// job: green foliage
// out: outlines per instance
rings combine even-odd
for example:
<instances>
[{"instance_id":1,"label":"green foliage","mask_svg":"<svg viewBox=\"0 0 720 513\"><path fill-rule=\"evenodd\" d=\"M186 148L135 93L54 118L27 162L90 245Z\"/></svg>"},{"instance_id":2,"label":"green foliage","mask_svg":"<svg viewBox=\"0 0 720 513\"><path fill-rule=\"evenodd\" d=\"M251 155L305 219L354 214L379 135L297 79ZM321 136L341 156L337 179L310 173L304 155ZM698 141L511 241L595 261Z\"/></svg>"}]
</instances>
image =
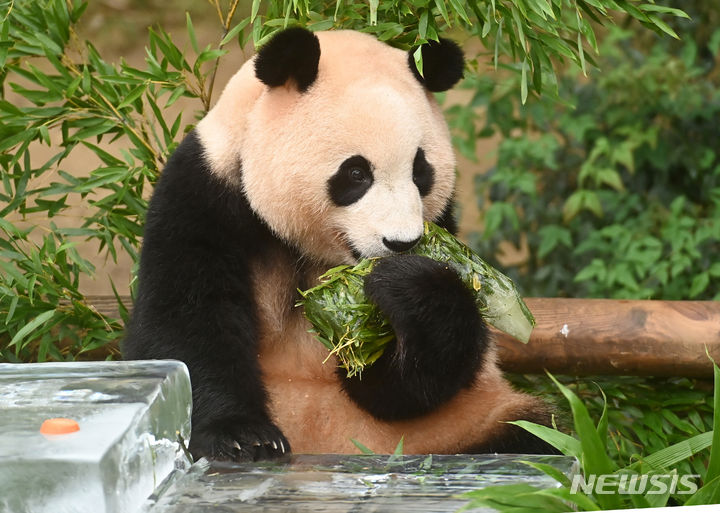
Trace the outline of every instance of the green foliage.
<instances>
[{"instance_id":1,"label":"green foliage","mask_svg":"<svg viewBox=\"0 0 720 513\"><path fill-rule=\"evenodd\" d=\"M715 60L720 44L720 30L712 28L712 8L705 7L706 12L696 12L696 22L678 25L677 29L686 38L681 44L665 40L634 42L634 30L613 26L600 44L602 71L589 82L570 73L560 79L560 96L564 102L531 101L522 109L517 104L517 92L521 87L516 76L504 84L497 84L487 77L470 77L469 84L475 91L472 106L487 109L483 120L476 111L453 107L450 112L460 150L473 158L476 138L501 133L503 138L498 151L497 164L488 174L476 178L478 200L484 213L483 232L473 234L474 249L484 256L497 255L503 240L511 240L527 258L508 273L526 295L658 299L720 299L720 155L717 143L720 138L720 81Z\"/></svg>"},{"instance_id":2,"label":"green foliage","mask_svg":"<svg viewBox=\"0 0 720 513\"><path fill-rule=\"evenodd\" d=\"M628 462L620 458L607 433L612 423L605 400L599 413L583 401L571 389L550 376L556 387L568 402L574 423L575 438L562 432L526 421L517 421L513 423L540 437L566 455L576 457L580 464L580 470L586 482L591 482L591 476L610 475L616 478L614 486L607 487L599 494L596 489L586 490L573 486L569 478L551 467L527 463L558 481L558 488L541 490L530 485L493 486L465 494L470 501L466 508L485 506L492 507L503 513L521 513L535 511L567 511L569 502L576 511L657 507L668 505L716 504L720 499L720 465L717 458L720 445L720 413L715 414L710 425L703 427L697 435L692 425L693 419L685 421L673 414L668 420L675 428L683 431L684 439L655 450L647 448ZM699 480L692 482L700 487L692 494L679 493L669 485L664 493L658 493L659 487L647 487L642 494L629 494L616 484L635 476L652 476L668 485L675 476L685 476L689 474L699 475ZM713 412L720 412L720 369L715 364L715 397L710 407ZM663 425L662 420L645 417L641 420L653 429ZM688 460L698 462L689 469Z\"/></svg>"},{"instance_id":3,"label":"green foliage","mask_svg":"<svg viewBox=\"0 0 720 513\"><path fill-rule=\"evenodd\" d=\"M594 62L591 56L599 50L594 27L613 23L614 15L626 14L656 32L677 37L675 32L661 17L688 17L682 10L654 4L625 0L512 0L500 2L493 0L451 0L447 2L436 0L377 0L344 2L340 0L334 2L289 0L266 2L253 0L249 22L252 26L251 36L258 47L264 44L276 30L298 23L314 30L326 30L334 28L349 28L375 34L379 39L407 49L437 38L450 30L456 35L479 40L496 67L507 57L521 73L521 97L524 104L530 89L542 94L550 83L550 92L555 91L557 63L570 62L584 71ZM415 60L420 61L419 51Z\"/></svg>"},{"instance_id":4,"label":"green foliage","mask_svg":"<svg viewBox=\"0 0 720 513\"><path fill-rule=\"evenodd\" d=\"M593 417L599 419L606 412L609 442L607 450L612 460L627 466L640 456L655 452L711 429L713 420L713 402L711 392L711 384L704 381L684 378L612 377L585 379L558 378L581 398ZM526 376L522 378L515 377L515 382L527 391L542 392L543 397L553 397L553 382L542 376ZM702 459L691 459L678 465L678 469L684 473L696 473L703 463ZM568 416L564 413L558 416L564 418Z\"/></svg>"},{"instance_id":5,"label":"green foliage","mask_svg":"<svg viewBox=\"0 0 720 513\"><path fill-rule=\"evenodd\" d=\"M57 0L38 2L29 1L5 3L0 60L3 85L0 103L0 168L3 174L0 189L0 320L0 361L60 360L99 356L88 353L118 339L122 332L122 320L109 318L94 309L80 291L80 279L95 272L90 262L81 257L75 248L79 241L97 242L98 251L115 261L119 252L126 252L136 260L150 189L168 156L188 126L181 113L172 118L166 109L182 96L196 97L209 106L212 64L223 52L218 46L201 49L193 42L194 52L182 52L162 29L151 29L145 69L107 63L90 42L80 43L74 28L88 4L77 0L70 2ZM65 170L63 166L71 152L85 152L91 171ZM73 204L80 203L86 207L86 216L75 224L63 222ZM109 143L118 141L119 150L111 152ZM125 305L118 304L122 316L126 315ZM40 146L50 147L50 151L39 152ZM36 155L50 153L44 160Z\"/></svg>"}]
</instances>

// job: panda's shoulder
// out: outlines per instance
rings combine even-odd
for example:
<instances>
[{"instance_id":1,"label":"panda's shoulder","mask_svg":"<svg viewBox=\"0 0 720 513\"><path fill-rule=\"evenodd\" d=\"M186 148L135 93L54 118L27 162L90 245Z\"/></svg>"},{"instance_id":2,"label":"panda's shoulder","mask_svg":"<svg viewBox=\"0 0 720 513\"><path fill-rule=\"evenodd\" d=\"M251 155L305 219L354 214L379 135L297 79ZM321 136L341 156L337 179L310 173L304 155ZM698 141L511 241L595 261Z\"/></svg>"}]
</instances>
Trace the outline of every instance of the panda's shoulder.
<instances>
[{"instance_id":1,"label":"panda's shoulder","mask_svg":"<svg viewBox=\"0 0 720 513\"><path fill-rule=\"evenodd\" d=\"M205 157L202 142L196 131L192 130L184 137L175 150L171 153L166 165L159 178L155 190L155 196L166 194L166 190L176 194L185 190L189 191L196 190L198 185L205 187L211 182L211 170Z\"/></svg>"},{"instance_id":2,"label":"panda's shoulder","mask_svg":"<svg viewBox=\"0 0 720 513\"><path fill-rule=\"evenodd\" d=\"M225 219L239 213L237 206L246 203L242 190L213 172L205 153L205 149L197 132L194 130L188 133L171 155L156 184L150 207L152 211L167 211L169 215L178 215L182 212L196 216L210 216L214 218L220 217Z\"/></svg>"}]
</instances>

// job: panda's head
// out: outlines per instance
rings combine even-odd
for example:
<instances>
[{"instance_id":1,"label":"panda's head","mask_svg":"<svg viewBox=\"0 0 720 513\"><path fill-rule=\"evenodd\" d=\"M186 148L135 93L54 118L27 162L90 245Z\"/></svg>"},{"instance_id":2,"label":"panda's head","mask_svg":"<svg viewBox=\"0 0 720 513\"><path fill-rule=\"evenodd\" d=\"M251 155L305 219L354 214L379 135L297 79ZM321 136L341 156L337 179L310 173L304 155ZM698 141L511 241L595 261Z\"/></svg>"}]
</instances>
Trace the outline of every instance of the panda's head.
<instances>
[{"instance_id":1,"label":"panda's head","mask_svg":"<svg viewBox=\"0 0 720 513\"><path fill-rule=\"evenodd\" d=\"M422 234L424 220L437 220L448 206L454 189L455 163L448 130L432 92L447 90L461 78L463 70L462 51L453 43L444 41L423 47L424 75L418 74L411 54L393 48L368 35L349 31L313 33L297 28L280 32L232 78L215 107L197 127L214 173L242 188L252 208L278 236L295 246L305 256L328 263L352 262L359 257L384 256L410 248Z\"/></svg>"}]
</instances>

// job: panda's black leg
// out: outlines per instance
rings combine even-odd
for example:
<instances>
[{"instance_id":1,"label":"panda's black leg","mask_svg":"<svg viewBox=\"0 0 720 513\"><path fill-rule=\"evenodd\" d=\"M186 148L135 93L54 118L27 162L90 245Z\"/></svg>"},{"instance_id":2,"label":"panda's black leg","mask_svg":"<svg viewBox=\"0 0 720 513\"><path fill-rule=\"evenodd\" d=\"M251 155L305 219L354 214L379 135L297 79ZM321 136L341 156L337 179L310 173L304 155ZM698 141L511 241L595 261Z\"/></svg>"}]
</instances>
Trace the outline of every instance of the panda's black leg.
<instances>
[{"instance_id":1,"label":"panda's black leg","mask_svg":"<svg viewBox=\"0 0 720 513\"><path fill-rule=\"evenodd\" d=\"M365 293L389 319L396 334L396 340L380 359L365 369L360 377L349 378L344 381L344 389L355 402L378 418L389 420L408 418L426 413L449 399L459 391L472 383L481 365L488 342L487 327L476 309L473 294L462 282L456 272L446 265L421 256L411 255L400 255L382 259L365 279Z\"/></svg>"},{"instance_id":2,"label":"panda's black leg","mask_svg":"<svg viewBox=\"0 0 720 513\"><path fill-rule=\"evenodd\" d=\"M189 309L158 308L150 304L155 294L148 294L149 280L145 280L124 345L126 359L151 358L174 358L185 362L190 374L193 396L192 429L189 448L194 458L204 457L215 460L249 461L280 457L290 452L290 445L281 431L272 421L268 413L266 396L257 362L254 324L246 306L237 302L240 289L233 288L234 297L213 299L204 294L204 302L197 302ZM212 283L211 290L217 290L220 286L211 276L223 276L212 272L213 259L207 254L203 260L209 268L210 278L198 280ZM200 293L201 289L196 279L189 290ZM186 278L193 275L189 271L177 273Z\"/></svg>"}]
</instances>

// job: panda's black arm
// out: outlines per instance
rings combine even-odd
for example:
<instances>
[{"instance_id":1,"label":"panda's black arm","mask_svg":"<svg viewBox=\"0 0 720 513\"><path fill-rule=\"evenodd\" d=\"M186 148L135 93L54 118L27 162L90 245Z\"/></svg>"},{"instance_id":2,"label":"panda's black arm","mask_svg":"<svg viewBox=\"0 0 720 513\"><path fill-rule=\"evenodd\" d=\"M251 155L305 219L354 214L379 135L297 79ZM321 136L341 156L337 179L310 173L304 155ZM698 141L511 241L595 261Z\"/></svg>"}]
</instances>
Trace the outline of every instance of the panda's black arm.
<instances>
[{"instance_id":1,"label":"panda's black arm","mask_svg":"<svg viewBox=\"0 0 720 513\"><path fill-rule=\"evenodd\" d=\"M228 297L223 293L209 292L209 288L218 288L229 285L207 280L200 285L192 280L167 278L162 285L153 287L153 280L144 279L148 286L142 286L125 344L125 358L173 358L185 362L190 372L193 396L191 451L196 458L203 456L219 459L256 459L279 454L290 448L282 433L271 423L266 407L266 396L257 366L254 321L247 315L251 308L240 299ZM213 261L213 255L200 252L185 254L203 262L203 273L224 275L223 265ZM173 280L177 286L186 287L188 295L181 299L165 293L164 286L172 286ZM196 269L187 269L188 273L180 266L173 266L178 276L191 276ZM165 299L159 300L161 293Z\"/></svg>"},{"instance_id":2,"label":"panda's black arm","mask_svg":"<svg viewBox=\"0 0 720 513\"><path fill-rule=\"evenodd\" d=\"M456 272L445 265L425 257L413 255L399 255L381 259L365 280L365 293L389 319L396 335L396 340L377 361L363 371L362 376L344 380L344 389L355 402L378 418L393 420L409 418L427 413L447 401L463 388L472 384L482 363L489 343L487 326L477 311L472 293L462 282Z\"/></svg>"},{"instance_id":3,"label":"panda's black arm","mask_svg":"<svg viewBox=\"0 0 720 513\"><path fill-rule=\"evenodd\" d=\"M253 216L242 195L212 175L206 164L196 134L190 133L174 153L156 187L149 208L140 263L138 294L123 346L124 358L129 359L157 359L170 358L182 360L189 368L193 391L191 451L195 457L206 456L218 459L255 459L282 454L290 449L282 433L271 421L267 409L267 400L257 360L257 336L249 264L267 231Z\"/></svg>"}]
</instances>

